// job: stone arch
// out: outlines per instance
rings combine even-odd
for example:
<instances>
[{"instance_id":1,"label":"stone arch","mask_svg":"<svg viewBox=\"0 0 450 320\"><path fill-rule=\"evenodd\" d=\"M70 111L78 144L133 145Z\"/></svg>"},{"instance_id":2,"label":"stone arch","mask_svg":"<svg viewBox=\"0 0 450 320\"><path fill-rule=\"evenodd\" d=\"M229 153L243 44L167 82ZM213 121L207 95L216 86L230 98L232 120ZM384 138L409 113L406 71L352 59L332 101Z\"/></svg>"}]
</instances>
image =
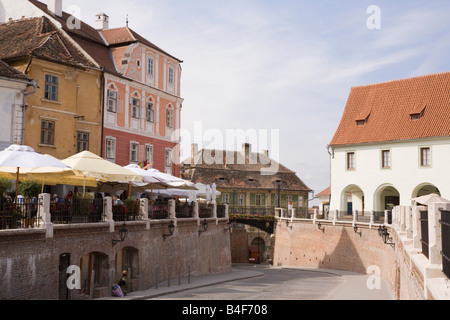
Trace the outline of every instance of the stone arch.
<instances>
[{"instance_id":1,"label":"stone arch","mask_svg":"<svg viewBox=\"0 0 450 320\"><path fill-rule=\"evenodd\" d=\"M110 266L109 259L108 255L102 252L97 251L93 251L80 258L81 284L81 289L85 294L89 294L91 286L92 284L94 288L109 287L109 274Z\"/></svg>"},{"instance_id":2,"label":"stone arch","mask_svg":"<svg viewBox=\"0 0 450 320\"><path fill-rule=\"evenodd\" d=\"M136 247L127 246L116 252L115 259L115 279L119 279L123 270L125 270L128 272L128 276L132 279L136 278L139 274L139 251Z\"/></svg>"},{"instance_id":3,"label":"stone arch","mask_svg":"<svg viewBox=\"0 0 450 320\"><path fill-rule=\"evenodd\" d=\"M265 261L265 257L264 256L266 245L264 239L261 237L256 237L252 239L249 249L250 257L256 260L253 262L259 263Z\"/></svg>"},{"instance_id":4,"label":"stone arch","mask_svg":"<svg viewBox=\"0 0 450 320\"><path fill-rule=\"evenodd\" d=\"M351 211L356 210L360 212L364 211L364 192L359 186L354 184L350 184L344 188L341 193L340 211L347 212L351 215ZM351 203L351 205L348 204Z\"/></svg>"},{"instance_id":5,"label":"stone arch","mask_svg":"<svg viewBox=\"0 0 450 320\"><path fill-rule=\"evenodd\" d=\"M374 201L373 210L376 211L382 212L385 210L391 210L395 206L400 205L400 193L397 188L393 185L389 183L386 183L381 185L376 189L373 197Z\"/></svg>"},{"instance_id":6,"label":"stone arch","mask_svg":"<svg viewBox=\"0 0 450 320\"><path fill-rule=\"evenodd\" d=\"M425 195L433 193L435 193L439 195L441 195L440 190L433 184L428 182L424 182L416 186L413 190L411 196L411 198L419 197Z\"/></svg>"}]
</instances>

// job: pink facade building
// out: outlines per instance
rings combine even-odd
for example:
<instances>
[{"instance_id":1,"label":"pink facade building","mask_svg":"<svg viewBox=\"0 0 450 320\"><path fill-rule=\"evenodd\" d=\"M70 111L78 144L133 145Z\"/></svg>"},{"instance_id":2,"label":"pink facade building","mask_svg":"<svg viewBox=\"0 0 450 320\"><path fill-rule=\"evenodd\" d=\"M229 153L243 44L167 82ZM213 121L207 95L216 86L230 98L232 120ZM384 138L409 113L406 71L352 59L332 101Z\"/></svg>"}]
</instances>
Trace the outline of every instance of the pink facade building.
<instances>
[{"instance_id":1,"label":"pink facade building","mask_svg":"<svg viewBox=\"0 0 450 320\"><path fill-rule=\"evenodd\" d=\"M162 171L178 176L179 172L178 159L179 155L174 150L180 136L173 136L180 127L181 108L183 100L180 96L181 61L156 46L127 27L112 29L108 29L101 22L108 19L106 15L99 13L97 27L109 48L117 73L105 73L104 108L104 148L103 153L105 158L120 165L126 165L130 163L143 163Z\"/></svg>"}]
</instances>

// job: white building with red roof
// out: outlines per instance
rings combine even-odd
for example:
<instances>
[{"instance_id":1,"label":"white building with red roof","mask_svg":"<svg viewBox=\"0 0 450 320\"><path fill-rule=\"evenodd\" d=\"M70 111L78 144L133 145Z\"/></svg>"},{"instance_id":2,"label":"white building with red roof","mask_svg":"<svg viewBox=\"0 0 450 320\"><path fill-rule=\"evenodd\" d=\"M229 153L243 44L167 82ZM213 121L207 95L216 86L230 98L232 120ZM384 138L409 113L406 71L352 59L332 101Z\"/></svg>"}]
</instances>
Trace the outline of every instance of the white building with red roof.
<instances>
[{"instance_id":1,"label":"white building with red roof","mask_svg":"<svg viewBox=\"0 0 450 320\"><path fill-rule=\"evenodd\" d=\"M340 123L328 148L331 159L331 183L330 210L348 211L348 193L351 193L352 205L353 210L364 211L383 211L397 205L412 205L411 198L431 193L436 193L450 200L450 72L446 72L352 88Z\"/></svg>"}]
</instances>

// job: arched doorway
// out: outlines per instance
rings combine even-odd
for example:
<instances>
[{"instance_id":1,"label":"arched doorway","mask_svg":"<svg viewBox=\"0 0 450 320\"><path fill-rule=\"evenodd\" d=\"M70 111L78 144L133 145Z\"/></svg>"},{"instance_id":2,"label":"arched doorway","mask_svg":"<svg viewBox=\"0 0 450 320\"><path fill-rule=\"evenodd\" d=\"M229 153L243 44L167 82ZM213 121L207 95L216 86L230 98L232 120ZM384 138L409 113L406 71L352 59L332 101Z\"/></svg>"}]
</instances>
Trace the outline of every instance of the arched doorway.
<instances>
[{"instance_id":1,"label":"arched doorway","mask_svg":"<svg viewBox=\"0 0 450 320\"><path fill-rule=\"evenodd\" d=\"M383 212L386 210L392 210L392 208L400 204L400 194L398 190L394 186L390 184L386 184L379 186L375 192L374 197L374 212Z\"/></svg>"},{"instance_id":2,"label":"arched doorway","mask_svg":"<svg viewBox=\"0 0 450 320\"><path fill-rule=\"evenodd\" d=\"M108 256L101 252L91 252L81 258L80 262L81 276L81 289L84 294L88 295L92 294L92 290L95 288L104 287L108 287L109 275L109 265Z\"/></svg>"},{"instance_id":3,"label":"arched doorway","mask_svg":"<svg viewBox=\"0 0 450 320\"><path fill-rule=\"evenodd\" d=\"M265 261L264 255L265 249L265 242L261 237L257 237L252 240L250 247L249 245L249 261L252 263L256 263L258 264Z\"/></svg>"},{"instance_id":4,"label":"arched doorway","mask_svg":"<svg viewBox=\"0 0 450 320\"><path fill-rule=\"evenodd\" d=\"M430 183L422 183L415 187L412 193L411 198L419 197L433 193L435 193L441 196L441 194L438 188L432 184Z\"/></svg>"},{"instance_id":5,"label":"arched doorway","mask_svg":"<svg viewBox=\"0 0 450 320\"><path fill-rule=\"evenodd\" d=\"M356 185L349 185L343 189L341 193L341 200L340 211L345 212L350 216L354 210L358 210L358 212L364 212L365 207L364 198L364 193L360 187Z\"/></svg>"}]
</instances>

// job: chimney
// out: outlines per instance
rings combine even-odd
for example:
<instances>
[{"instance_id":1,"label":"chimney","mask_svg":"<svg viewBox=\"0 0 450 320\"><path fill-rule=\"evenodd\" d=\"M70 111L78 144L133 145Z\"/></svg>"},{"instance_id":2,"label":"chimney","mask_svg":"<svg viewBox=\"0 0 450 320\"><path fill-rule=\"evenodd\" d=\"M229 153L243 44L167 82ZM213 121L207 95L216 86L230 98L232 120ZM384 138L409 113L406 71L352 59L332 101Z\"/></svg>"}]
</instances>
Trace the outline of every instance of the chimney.
<instances>
[{"instance_id":1,"label":"chimney","mask_svg":"<svg viewBox=\"0 0 450 320\"><path fill-rule=\"evenodd\" d=\"M109 16L104 13L98 13L97 15L96 13L95 29L98 30L105 30L109 29Z\"/></svg>"},{"instance_id":2,"label":"chimney","mask_svg":"<svg viewBox=\"0 0 450 320\"><path fill-rule=\"evenodd\" d=\"M266 157L269 157L270 153L269 150L265 149L264 148L263 152Z\"/></svg>"},{"instance_id":3,"label":"chimney","mask_svg":"<svg viewBox=\"0 0 450 320\"><path fill-rule=\"evenodd\" d=\"M48 0L47 2L47 6L48 10L54 14L55 16L62 17L62 0Z\"/></svg>"},{"instance_id":4,"label":"chimney","mask_svg":"<svg viewBox=\"0 0 450 320\"><path fill-rule=\"evenodd\" d=\"M251 151L251 144L249 143L243 143L242 146L242 151L246 157L250 155Z\"/></svg>"},{"instance_id":5,"label":"chimney","mask_svg":"<svg viewBox=\"0 0 450 320\"><path fill-rule=\"evenodd\" d=\"M194 162L194 157L197 155L198 151L198 144L194 143L192 143L191 146L191 163L193 166Z\"/></svg>"}]
</instances>

